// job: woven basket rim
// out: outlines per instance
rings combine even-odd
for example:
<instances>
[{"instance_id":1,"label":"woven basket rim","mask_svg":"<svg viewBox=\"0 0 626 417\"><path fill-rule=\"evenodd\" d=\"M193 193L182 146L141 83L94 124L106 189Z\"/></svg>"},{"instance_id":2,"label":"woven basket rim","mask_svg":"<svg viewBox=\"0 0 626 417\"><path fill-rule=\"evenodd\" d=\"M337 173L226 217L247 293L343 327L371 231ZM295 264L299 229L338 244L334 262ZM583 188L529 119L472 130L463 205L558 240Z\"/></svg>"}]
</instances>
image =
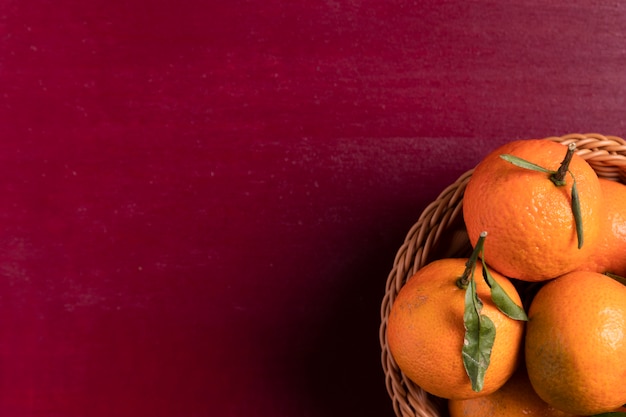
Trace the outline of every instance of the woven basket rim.
<instances>
[{"instance_id":1,"label":"woven basket rim","mask_svg":"<svg viewBox=\"0 0 626 417\"><path fill-rule=\"evenodd\" d=\"M449 239L452 252L470 244L463 230L453 230L453 225L457 225L462 217L462 199L465 188L473 172L474 167L459 176L457 180L448 186L424 209L408 232L394 259L392 268L387 277L384 296L381 303L381 320L379 330L379 338L381 350L381 361L385 377L385 384L397 417L440 417L448 414L444 401L429 394L411 381L400 371L388 349L386 331L388 315L396 296L408 278L432 259L436 245L445 237ZM604 135L597 133L574 133L561 136L548 136L544 138L566 145L575 142L577 146L577 153L590 164L599 177L626 183L626 140L618 136Z\"/></svg>"}]
</instances>

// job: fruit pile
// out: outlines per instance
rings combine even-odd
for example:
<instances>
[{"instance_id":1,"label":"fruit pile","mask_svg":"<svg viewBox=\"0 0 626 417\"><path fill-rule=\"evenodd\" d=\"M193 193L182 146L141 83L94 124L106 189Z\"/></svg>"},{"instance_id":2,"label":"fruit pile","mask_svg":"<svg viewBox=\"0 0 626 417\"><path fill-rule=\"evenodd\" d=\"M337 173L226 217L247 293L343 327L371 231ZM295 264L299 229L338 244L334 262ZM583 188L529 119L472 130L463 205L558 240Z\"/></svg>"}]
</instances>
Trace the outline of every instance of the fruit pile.
<instances>
[{"instance_id":1,"label":"fruit pile","mask_svg":"<svg viewBox=\"0 0 626 417\"><path fill-rule=\"evenodd\" d=\"M386 335L390 353L403 374L429 394L447 400L450 416L575 416L624 415L622 405L626 404L626 304L626 245L626 185L598 177L590 165L576 153L575 145L565 146L549 140L513 140L487 155L474 170L463 195L463 220L474 252L466 259L448 258L434 261L415 272L398 292L389 312Z\"/></svg>"}]
</instances>

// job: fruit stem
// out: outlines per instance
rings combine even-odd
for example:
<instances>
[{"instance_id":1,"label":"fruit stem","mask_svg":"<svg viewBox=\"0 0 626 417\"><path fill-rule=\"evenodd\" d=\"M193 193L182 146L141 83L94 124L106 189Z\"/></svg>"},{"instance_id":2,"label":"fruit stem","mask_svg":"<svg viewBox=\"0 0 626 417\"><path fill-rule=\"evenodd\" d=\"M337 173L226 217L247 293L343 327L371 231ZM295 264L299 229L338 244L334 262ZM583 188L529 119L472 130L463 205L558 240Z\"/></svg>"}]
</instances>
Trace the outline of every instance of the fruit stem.
<instances>
[{"instance_id":1,"label":"fruit stem","mask_svg":"<svg viewBox=\"0 0 626 417\"><path fill-rule=\"evenodd\" d=\"M483 251L484 241L487 235L486 231L480 232L479 238L475 247L467 262L466 263L466 267L462 275L456 282L457 286L462 289L466 289L467 288L472 277L474 272L478 256Z\"/></svg>"},{"instance_id":2,"label":"fruit stem","mask_svg":"<svg viewBox=\"0 0 626 417\"><path fill-rule=\"evenodd\" d=\"M572 142L568 146L567 152L559 168L555 173L550 176L550 180L557 186L561 186L565 185L565 177L568 171L571 160L576 150L576 143Z\"/></svg>"}]
</instances>

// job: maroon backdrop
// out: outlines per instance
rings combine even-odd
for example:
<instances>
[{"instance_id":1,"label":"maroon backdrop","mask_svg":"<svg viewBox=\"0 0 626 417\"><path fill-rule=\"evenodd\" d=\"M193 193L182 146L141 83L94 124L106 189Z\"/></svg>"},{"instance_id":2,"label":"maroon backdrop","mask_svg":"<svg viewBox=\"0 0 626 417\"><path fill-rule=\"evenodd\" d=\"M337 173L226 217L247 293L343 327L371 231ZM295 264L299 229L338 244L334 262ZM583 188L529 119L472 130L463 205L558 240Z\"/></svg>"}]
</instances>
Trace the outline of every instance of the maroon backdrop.
<instances>
[{"instance_id":1,"label":"maroon backdrop","mask_svg":"<svg viewBox=\"0 0 626 417\"><path fill-rule=\"evenodd\" d=\"M0 411L3 416L285 417L393 415L385 389L378 342L379 306L395 252L423 208L491 148L511 139L589 132L625 136L626 58L626 5L616 1L438 1L341 1L7 0L0 2Z\"/></svg>"}]
</instances>

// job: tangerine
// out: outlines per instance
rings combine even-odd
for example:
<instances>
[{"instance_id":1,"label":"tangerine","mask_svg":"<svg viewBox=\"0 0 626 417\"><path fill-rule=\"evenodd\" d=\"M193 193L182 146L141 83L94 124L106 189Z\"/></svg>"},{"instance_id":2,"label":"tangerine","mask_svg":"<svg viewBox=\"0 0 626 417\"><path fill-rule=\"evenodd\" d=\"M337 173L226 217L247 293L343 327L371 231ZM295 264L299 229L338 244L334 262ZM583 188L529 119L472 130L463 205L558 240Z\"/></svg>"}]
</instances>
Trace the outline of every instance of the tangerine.
<instances>
[{"instance_id":1,"label":"tangerine","mask_svg":"<svg viewBox=\"0 0 626 417\"><path fill-rule=\"evenodd\" d=\"M553 278L578 268L590 254L599 238L600 215L602 206L602 194L597 174L586 161L563 145L546 139L515 140L505 144L490 153L477 165L466 187L463 202L463 216L471 243L475 245L482 231L487 230L491 238L485 244L485 252L489 258L489 265L506 276L527 281L542 281ZM502 158L501 155L508 155L528 161L550 172L537 171L518 166ZM574 214L576 200L579 204L580 234ZM567 169L561 171L560 185L556 185L554 175L564 164ZM572 194L574 179L576 184L576 195ZM566 153L571 159L566 166Z\"/></svg>"},{"instance_id":2,"label":"tangerine","mask_svg":"<svg viewBox=\"0 0 626 417\"><path fill-rule=\"evenodd\" d=\"M577 271L566 274L547 283L540 288L531 303L525 339L525 360L529 378L534 389L542 399L557 409L573 414L592 415L614 410L626 403L626 308L626 286L602 274L586 271Z\"/></svg>"},{"instance_id":3,"label":"tangerine","mask_svg":"<svg viewBox=\"0 0 626 417\"><path fill-rule=\"evenodd\" d=\"M626 277L626 236L626 185L618 182L600 178L600 184L602 192L604 196L604 205L605 213L601 218L600 237L595 249L584 263L576 270L585 270L603 273L610 273L621 276Z\"/></svg>"},{"instance_id":4,"label":"tangerine","mask_svg":"<svg viewBox=\"0 0 626 417\"><path fill-rule=\"evenodd\" d=\"M466 270L467 259L448 258L431 262L411 276L398 293L391 307L387 325L387 336L389 349L400 370L411 380L427 392L443 398L454 399L466 399L488 394L500 388L514 372L523 341L524 322L509 318L496 307L490 296L490 289L483 279L475 280L476 292L483 302L482 313L491 319L495 327L496 335L491 350L490 363L485 373L482 391L474 391L463 362L462 353L465 340L464 309L466 290L457 286L457 282ZM510 280L494 271L491 271L493 278L517 305L521 305L520 297ZM475 272L479 277L482 272L482 266L477 262Z\"/></svg>"},{"instance_id":5,"label":"tangerine","mask_svg":"<svg viewBox=\"0 0 626 417\"><path fill-rule=\"evenodd\" d=\"M489 395L466 400L449 400L448 405L450 417L523 417L575 417L572 415L556 409L541 399L536 393L531 385L524 367L520 366L510 379L500 389Z\"/></svg>"}]
</instances>

